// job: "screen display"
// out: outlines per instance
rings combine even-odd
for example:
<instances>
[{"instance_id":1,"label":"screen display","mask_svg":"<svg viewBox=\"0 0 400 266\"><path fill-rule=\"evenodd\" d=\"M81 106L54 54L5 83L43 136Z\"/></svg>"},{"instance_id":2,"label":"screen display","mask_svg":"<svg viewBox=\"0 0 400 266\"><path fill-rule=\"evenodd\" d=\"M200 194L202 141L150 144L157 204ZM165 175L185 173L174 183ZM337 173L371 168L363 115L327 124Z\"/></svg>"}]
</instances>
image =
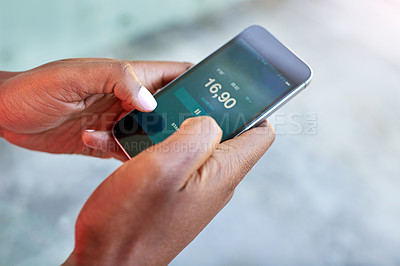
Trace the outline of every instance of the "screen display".
<instances>
[{"instance_id":1,"label":"screen display","mask_svg":"<svg viewBox=\"0 0 400 266\"><path fill-rule=\"evenodd\" d=\"M124 118L132 121L125 121L125 129L130 129L124 141L129 142L137 142L140 135L152 141L147 141L148 145L156 144L164 140L178 129L183 121L189 117L207 115L213 117L223 130L223 141L237 135L252 121L264 112L284 95L293 88L292 82L282 75L242 38L237 37L222 48L192 69L186 74L169 85L162 91L156 95L158 106L153 112L145 113L135 111ZM139 132L138 127L128 128L135 124L140 125Z\"/></svg>"}]
</instances>

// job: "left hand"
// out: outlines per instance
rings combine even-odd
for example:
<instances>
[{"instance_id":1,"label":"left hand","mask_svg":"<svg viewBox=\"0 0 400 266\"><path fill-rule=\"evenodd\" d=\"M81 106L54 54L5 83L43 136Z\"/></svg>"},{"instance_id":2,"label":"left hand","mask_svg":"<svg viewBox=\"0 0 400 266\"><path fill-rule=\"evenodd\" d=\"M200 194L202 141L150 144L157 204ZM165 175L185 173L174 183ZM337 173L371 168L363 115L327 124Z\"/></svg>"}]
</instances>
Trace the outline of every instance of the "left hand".
<instances>
[{"instance_id":1,"label":"left hand","mask_svg":"<svg viewBox=\"0 0 400 266\"><path fill-rule=\"evenodd\" d=\"M137 109L141 111L151 111L155 108L156 104L152 94L188 69L192 64L173 62L138 62L107 59L68 59L50 63L28 71L13 74L9 73L0 85L0 134L11 143L29 149L54 153L72 153L83 154L106 158L113 157L123 160L127 159L112 138L109 131L117 120L133 109ZM86 128L95 131L91 131L85 132Z\"/></svg>"}]
</instances>

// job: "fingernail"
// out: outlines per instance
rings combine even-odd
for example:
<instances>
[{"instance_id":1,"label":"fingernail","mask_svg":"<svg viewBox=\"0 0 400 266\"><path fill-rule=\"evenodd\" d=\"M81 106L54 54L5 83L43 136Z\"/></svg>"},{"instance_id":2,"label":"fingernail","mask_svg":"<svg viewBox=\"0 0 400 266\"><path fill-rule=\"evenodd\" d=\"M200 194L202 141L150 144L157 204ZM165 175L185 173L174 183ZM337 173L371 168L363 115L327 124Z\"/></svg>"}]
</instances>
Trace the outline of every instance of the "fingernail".
<instances>
[{"instance_id":1,"label":"fingernail","mask_svg":"<svg viewBox=\"0 0 400 266\"><path fill-rule=\"evenodd\" d=\"M141 86L139 90L138 96L138 100L140 104L146 111L150 111L154 110L157 106L157 103L155 99L151 93L143 86Z\"/></svg>"},{"instance_id":2,"label":"fingernail","mask_svg":"<svg viewBox=\"0 0 400 266\"><path fill-rule=\"evenodd\" d=\"M95 131L96 130L90 129L86 129L85 131L89 133L91 133Z\"/></svg>"}]
</instances>

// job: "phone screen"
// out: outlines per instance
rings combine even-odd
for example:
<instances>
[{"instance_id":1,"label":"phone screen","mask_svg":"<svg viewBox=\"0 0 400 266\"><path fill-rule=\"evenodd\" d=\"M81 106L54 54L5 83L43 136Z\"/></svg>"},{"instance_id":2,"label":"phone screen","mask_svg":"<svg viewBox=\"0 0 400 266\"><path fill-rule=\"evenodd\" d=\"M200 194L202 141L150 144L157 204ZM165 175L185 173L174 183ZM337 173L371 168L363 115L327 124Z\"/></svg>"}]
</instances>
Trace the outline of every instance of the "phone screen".
<instances>
[{"instance_id":1,"label":"phone screen","mask_svg":"<svg viewBox=\"0 0 400 266\"><path fill-rule=\"evenodd\" d=\"M183 121L189 117L207 115L213 117L220 126L223 132L223 140L232 138L242 131L249 123L264 112L292 89L294 85L261 56L252 46L239 36L231 41L176 80L155 96L159 105L153 112L147 113L135 111L125 117L124 129L133 130L124 137L126 143L138 141L141 136L152 141L147 141L149 146L161 142L177 130Z\"/></svg>"}]
</instances>

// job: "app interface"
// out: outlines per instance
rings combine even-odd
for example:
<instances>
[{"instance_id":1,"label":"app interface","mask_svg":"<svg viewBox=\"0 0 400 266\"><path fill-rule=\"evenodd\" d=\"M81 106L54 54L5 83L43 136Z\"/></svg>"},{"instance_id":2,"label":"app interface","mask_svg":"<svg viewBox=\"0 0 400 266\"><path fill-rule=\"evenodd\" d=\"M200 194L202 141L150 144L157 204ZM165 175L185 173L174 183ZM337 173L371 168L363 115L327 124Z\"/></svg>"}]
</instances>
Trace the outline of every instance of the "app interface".
<instances>
[{"instance_id":1,"label":"app interface","mask_svg":"<svg viewBox=\"0 0 400 266\"><path fill-rule=\"evenodd\" d=\"M154 143L159 143L177 130L183 121L189 117L207 115L213 117L223 130L223 140L233 137L241 131L250 122L262 113L278 99L292 88L292 84L244 40L240 37L233 40L221 50L214 54L198 65L191 71L171 84L156 96L158 106L152 113L135 112L134 118Z\"/></svg>"}]
</instances>

